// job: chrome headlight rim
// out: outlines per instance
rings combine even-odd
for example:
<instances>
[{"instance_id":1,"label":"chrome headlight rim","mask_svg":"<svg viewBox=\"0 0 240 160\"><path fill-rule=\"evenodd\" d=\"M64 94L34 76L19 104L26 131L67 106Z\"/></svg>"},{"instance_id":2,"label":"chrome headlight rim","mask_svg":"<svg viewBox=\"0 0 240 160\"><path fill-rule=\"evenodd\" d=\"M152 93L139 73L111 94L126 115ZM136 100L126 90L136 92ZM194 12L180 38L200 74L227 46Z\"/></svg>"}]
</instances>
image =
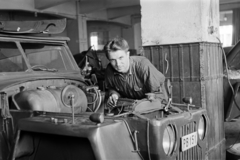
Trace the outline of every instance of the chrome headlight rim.
<instances>
[{"instance_id":1,"label":"chrome headlight rim","mask_svg":"<svg viewBox=\"0 0 240 160\"><path fill-rule=\"evenodd\" d=\"M198 136L200 140L204 140L206 136L207 125L207 121L205 116L203 115L202 115L199 120L198 122L198 126L197 130Z\"/></svg>"},{"instance_id":2,"label":"chrome headlight rim","mask_svg":"<svg viewBox=\"0 0 240 160\"><path fill-rule=\"evenodd\" d=\"M175 150L177 141L177 135L176 128L173 126L175 125L170 124L166 125L166 126L163 132L163 136L162 145L164 153L168 156L171 156Z\"/></svg>"}]
</instances>

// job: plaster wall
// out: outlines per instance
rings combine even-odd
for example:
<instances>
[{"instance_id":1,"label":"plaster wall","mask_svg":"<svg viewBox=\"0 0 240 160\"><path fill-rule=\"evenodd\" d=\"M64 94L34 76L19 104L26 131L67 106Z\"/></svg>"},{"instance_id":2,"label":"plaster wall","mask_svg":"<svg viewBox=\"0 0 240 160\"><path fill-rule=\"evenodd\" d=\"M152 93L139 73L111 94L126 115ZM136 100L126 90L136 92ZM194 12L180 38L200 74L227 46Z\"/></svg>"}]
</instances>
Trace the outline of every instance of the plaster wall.
<instances>
[{"instance_id":1,"label":"plaster wall","mask_svg":"<svg viewBox=\"0 0 240 160\"><path fill-rule=\"evenodd\" d=\"M151 45L168 44L181 43L200 42L204 41L209 42L218 42L219 32L219 0L140 0L141 6L141 13L142 17L141 21L142 33L142 42L144 46Z\"/></svg>"},{"instance_id":2,"label":"plaster wall","mask_svg":"<svg viewBox=\"0 0 240 160\"><path fill-rule=\"evenodd\" d=\"M66 31L67 29L67 35L70 39L70 42L69 40L68 45L73 55L80 53L79 46L79 35L78 31L79 31L78 27L78 23L77 20L73 19L75 20L68 20L67 22L67 26Z\"/></svg>"},{"instance_id":3,"label":"plaster wall","mask_svg":"<svg viewBox=\"0 0 240 160\"><path fill-rule=\"evenodd\" d=\"M132 24L132 19L130 15L126 16L114 19L115 22L120 22L118 23L126 24L126 26L131 26Z\"/></svg>"},{"instance_id":4,"label":"plaster wall","mask_svg":"<svg viewBox=\"0 0 240 160\"><path fill-rule=\"evenodd\" d=\"M34 10L34 0L0 0L0 7L1 11L3 9L13 9L26 10L30 10L28 9Z\"/></svg>"},{"instance_id":5,"label":"plaster wall","mask_svg":"<svg viewBox=\"0 0 240 160\"><path fill-rule=\"evenodd\" d=\"M41 11L41 12L46 13L58 15L63 16L70 18L76 18L77 10L76 3L74 0L73 2L69 2L58 5L47 9Z\"/></svg>"},{"instance_id":6,"label":"plaster wall","mask_svg":"<svg viewBox=\"0 0 240 160\"><path fill-rule=\"evenodd\" d=\"M122 31L122 37L127 40L128 44L130 49L136 49L134 45L134 32L133 27L129 27L127 28L123 28Z\"/></svg>"},{"instance_id":7,"label":"plaster wall","mask_svg":"<svg viewBox=\"0 0 240 160\"><path fill-rule=\"evenodd\" d=\"M228 11L226 12L220 12L220 26L228 25L232 25L233 21L233 11Z\"/></svg>"}]
</instances>

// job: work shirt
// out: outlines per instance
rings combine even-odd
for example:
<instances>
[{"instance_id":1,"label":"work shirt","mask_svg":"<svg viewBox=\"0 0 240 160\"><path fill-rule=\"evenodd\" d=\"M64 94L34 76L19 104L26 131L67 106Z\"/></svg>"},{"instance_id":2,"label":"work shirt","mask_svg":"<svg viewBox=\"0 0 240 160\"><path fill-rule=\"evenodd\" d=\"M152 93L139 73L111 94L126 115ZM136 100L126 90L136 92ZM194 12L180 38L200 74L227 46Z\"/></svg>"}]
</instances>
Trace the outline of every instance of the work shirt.
<instances>
[{"instance_id":1,"label":"work shirt","mask_svg":"<svg viewBox=\"0 0 240 160\"><path fill-rule=\"evenodd\" d=\"M109 91L109 95L116 93L122 97L126 98L137 99L142 99L146 97L145 93L150 93L157 92L160 90L164 90L164 92L165 92L164 85L165 77L161 72L157 70L151 62L146 58L142 56L131 56L130 59L130 65L129 69L127 73L122 73L118 72L114 69L110 63L108 65L105 74L105 81L106 87ZM163 93L163 97L165 98L166 94L167 93Z\"/></svg>"}]
</instances>

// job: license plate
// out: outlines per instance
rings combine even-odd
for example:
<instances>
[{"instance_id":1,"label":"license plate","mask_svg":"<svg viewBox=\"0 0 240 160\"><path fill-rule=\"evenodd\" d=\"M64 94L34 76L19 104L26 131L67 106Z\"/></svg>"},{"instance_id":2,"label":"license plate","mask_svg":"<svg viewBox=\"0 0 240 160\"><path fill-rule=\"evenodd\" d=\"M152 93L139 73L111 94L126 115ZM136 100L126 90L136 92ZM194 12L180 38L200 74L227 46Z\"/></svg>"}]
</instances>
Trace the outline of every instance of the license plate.
<instances>
[{"instance_id":1,"label":"license plate","mask_svg":"<svg viewBox=\"0 0 240 160\"><path fill-rule=\"evenodd\" d=\"M181 138L181 141L182 151L185 151L197 145L197 132L193 132L193 133L186 135Z\"/></svg>"}]
</instances>

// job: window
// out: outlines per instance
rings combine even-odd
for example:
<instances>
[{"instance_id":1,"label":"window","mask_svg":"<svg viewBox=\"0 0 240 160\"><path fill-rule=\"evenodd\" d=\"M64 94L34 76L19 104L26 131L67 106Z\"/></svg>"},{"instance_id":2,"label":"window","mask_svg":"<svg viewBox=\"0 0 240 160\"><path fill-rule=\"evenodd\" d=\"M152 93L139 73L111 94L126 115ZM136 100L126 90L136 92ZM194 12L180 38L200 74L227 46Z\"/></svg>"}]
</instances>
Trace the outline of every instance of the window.
<instances>
[{"instance_id":1,"label":"window","mask_svg":"<svg viewBox=\"0 0 240 160\"><path fill-rule=\"evenodd\" d=\"M104 46L108 40L108 33L107 31L104 31L100 32L91 32L90 35L90 45L94 47L92 48L95 50L102 50Z\"/></svg>"},{"instance_id":2,"label":"window","mask_svg":"<svg viewBox=\"0 0 240 160\"><path fill-rule=\"evenodd\" d=\"M232 37L233 29L232 25L227 25L223 26L220 26L220 39L223 45L223 47L227 47L232 45Z\"/></svg>"},{"instance_id":3,"label":"window","mask_svg":"<svg viewBox=\"0 0 240 160\"><path fill-rule=\"evenodd\" d=\"M97 32L92 32L90 36L90 40L91 46L94 46L95 50L98 50L98 36Z\"/></svg>"},{"instance_id":4,"label":"window","mask_svg":"<svg viewBox=\"0 0 240 160\"><path fill-rule=\"evenodd\" d=\"M74 69L74 68L66 52L67 52L64 46L58 45L54 45L41 43L21 43L22 46L26 54L27 58L29 62L32 67L39 67L47 69L55 69L59 71L63 71L70 70Z\"/></svg>"},{"instance_id":5,"label":"window","mask_svg":"<svg viewBox=\"0 0 240 160\"><path fill-rule=\"evenodd\" d=\"M223 47L233 46L232 45L232 41L233 27L233 21L232 23L233 16L233 12L231 11L223 11L221 12L220 13L220 25L219 29L220 35L220 39L223 45Z\"/></svg>"}]
</instances>

